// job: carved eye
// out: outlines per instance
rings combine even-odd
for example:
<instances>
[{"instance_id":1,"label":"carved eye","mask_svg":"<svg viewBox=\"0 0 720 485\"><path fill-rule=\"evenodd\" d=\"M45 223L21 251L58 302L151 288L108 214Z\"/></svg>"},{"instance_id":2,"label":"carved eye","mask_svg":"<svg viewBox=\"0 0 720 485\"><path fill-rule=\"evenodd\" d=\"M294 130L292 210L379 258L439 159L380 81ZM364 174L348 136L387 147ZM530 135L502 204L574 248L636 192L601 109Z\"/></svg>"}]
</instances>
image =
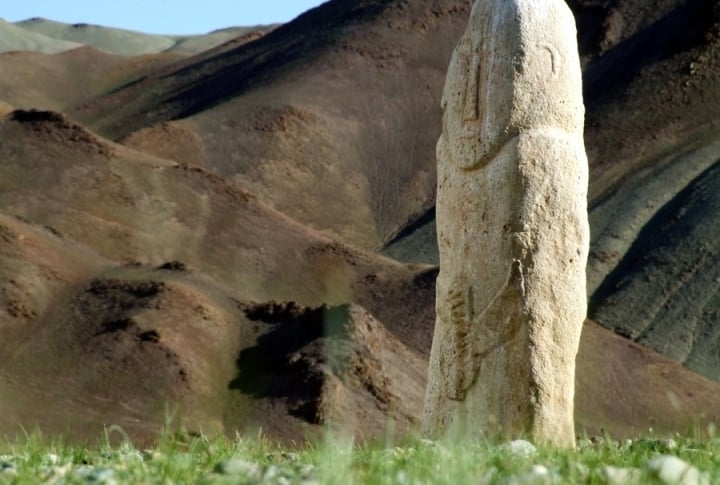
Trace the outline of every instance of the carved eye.
<instances>
[{"instance_id":1,"label":"carved eye","mask_svg":"<svg viewBox=\"0 0 720 485\"><path fill-rule=\"evenodd\" d=\"M542 73L542 79L548 79L557 76L561 68L562 61L562 57L558 49L552 43L537 43L537 49L534 55L537 58L538 68L537 72Z\"/></svg>"}]
</instances>

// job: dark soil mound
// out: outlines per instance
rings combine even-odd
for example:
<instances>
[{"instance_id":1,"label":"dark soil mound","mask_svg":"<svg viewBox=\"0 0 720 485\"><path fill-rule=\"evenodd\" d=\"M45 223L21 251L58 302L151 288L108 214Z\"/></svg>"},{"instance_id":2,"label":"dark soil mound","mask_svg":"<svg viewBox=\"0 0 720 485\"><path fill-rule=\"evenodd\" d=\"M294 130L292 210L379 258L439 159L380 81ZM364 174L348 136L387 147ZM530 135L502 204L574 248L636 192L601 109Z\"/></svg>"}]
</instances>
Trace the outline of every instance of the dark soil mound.
<instances>
[{"instance_id":1,"label":"dark soil mound","mask_svg":"<svg viewBox=\"0 0 720 485\"><path fill-rule=\"evenodd\" d=\"M75 148L105 156L110 156L111 148L106 144L100 141L97 137L81 126L71 121L67 117L60 113L52 111L30 109L32 110L14 110L7 116L10 120L28 127L31 131L39 136L50 139L64 145L71 145Z\"/></svg>"}]
</instances>

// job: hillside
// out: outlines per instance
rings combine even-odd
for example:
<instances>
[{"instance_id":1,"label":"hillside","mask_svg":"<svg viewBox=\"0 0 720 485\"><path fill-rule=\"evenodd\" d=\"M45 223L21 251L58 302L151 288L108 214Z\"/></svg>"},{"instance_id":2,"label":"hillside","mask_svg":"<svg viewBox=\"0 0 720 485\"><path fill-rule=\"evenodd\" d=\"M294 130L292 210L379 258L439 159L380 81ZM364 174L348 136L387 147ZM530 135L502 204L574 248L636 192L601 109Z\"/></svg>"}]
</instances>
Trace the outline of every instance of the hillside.
<instances>
[{"instance_id":1,"label":"hillside","mask_svg":"<svg viewBox=\"0 0 720 485\"><path fill-rule=\"evenodd\" d=\"M163 401L177 402L181 409L201 409L182 415L193 428L228 430L248 425L247 415L234 415L233 407L254 408L260 417L264 408L246 395L257 392L230 386L238 371L235 363L267 333L281 339L306 320L290 311L284 324L254 308L286 308L315 312L307 343L323 337L323 304L347 308L353 321L338 321L338 326L351 325L361 336L382 331L388 335L377 343L373 334L357 351L365 368L347 370L350 386L357 379L382 379L372 388L386 400L385 393L415 393L416 399L398 401L397 413L407 421L419 414L420 383L394 391L406 371L396 359L419 361L414 369L423 369L416 349L426 346L431 327L412 328L396 316L429 315L427 305L417 310L408 297L424 272L334 242L266 207L252 195L203 170L144 155L103 140L55 112L16 111L0 123L0 156L3 160L0 205L3 216L2 289L2 379L13 399L3 405L22 409L20 415L56 430L66 426L87 431L102 425L95 412L145 437L163 421ZM278 437L297 437L302 422L277 411ZM357 432L379 432L384 426L384 414L377 410L361 421ZM284 406L288 396L270 394L266 401ZM313 373L323 383L321 368L290 370ZM391 345L393 334L398 340L392 353L377 346ZM363 386L348 393L349 398L362 398ZM363 307L390 323L384 328ZM301 399L321 399L313 395Z\"/></svg>"},{"instance_id":2,"label":"hillside","mask_svg":"<svg viewBox=\"0 0 720 485\"><path fill-rule=\"evenodd\" d=\"M141 55L161 52L171 49L174 45L173 39L165 36L147 34L120 29L116 29L88 24L68 24L41 18L34 18L15 23L15 25L27 31L62 41L67 41L91 46L109 53L121 55Z\"/></svg>"},{"instance_id":3,"label":"hillside","mask_svg":"<svg viewBox=\"0 0 720 485\"><path fill-rule=\"evenodd\" d=\"M85 100L89 96L97 96L111 91L154 71L160 66L181 59L181 55L168 53L135 57L125 57L108 54L91 47L81 47L51 55L34 52L18 52L0 53L0 70L3 74L0 78L0 100L12 106L27 109L39 109L62 110Z\"/></svg>"},{"instance_id":4,"label":"hillside","mask_svg":"<svg viewBox=\"0 0 720 485\"><path fill-rule=\"evenodd\" d=\"M37 33L27 31L19 27L0 18L0 52L21 51L29 51L45 53L54 53L61 52L76 48L82 45L74 42L59 40Z\"/></svg>"},{"instance_id":5,"label":"hillside","mask_svg":"<svg viewBox=\"0 0 720 485\"><path fill-rule=\"evenodd\" d=\"M241 36L261 36L275 26L231 27L199 35L158 35L88 24L69 24L42 18L33 18L12 24L29 33L56 40L60 46L67 43L90 46L108 53L125 56L136 56L166 52L177 52L187 54L197 53L210 49ZM30 44L29 48L17 50L37 51Z\"/></svg>"},{"instance_id":6,"label":"hillside","mask_svg":"<svg viewBox=\"0 0 720 485\"><path fill-rule=\"evenodd\" d=\"M197 132L199 157L192 162L244 184L277 208L299 221L366 248L375 249L433 203L435 166L434 147L439 125L439 100L448 59L469 10L468 0L436 2L334 1L312 10L253 43L185 60L110 95L97 98L70 111L72 115L108 137L136 142L146 133L153 138L159 123L182 119Z\"/></svg>"},{"instance_id":7,"label":"hillside","mask_svg":"<svg viewBox=\"0 0 720 485\"><path fill-rule=\"evenodd\" d=\"M332 0L267 33L219 31L233 38L212 48L200 41L191 48L139 56L115 55L88 46L53 55L34 52L0 53L0 362L0 434L17 432L19 424L78 439L97 435L105 424L119 424L138 441L150 441L164 421L167 403L177 410L177 420L193 431L233 433L261 429L272 438L296 442L320 432L325 424L347 428L361 439L382 436L391 417L400 431L416 426L420 414L433 327L437 249L434 229L435 145L440 128L439 100L449 56L465 25L471 0ZM590 157L592 252L588 273L592 321L586 322L578 362L576 419L579 432L632 436L648 431L677 432L720 419L720 363L717 359L715 238L717 135L718 10L713 2L651 1L602 2L570 1L579 22L587 107L586 141ZM151 41L142 34L81 25L75 32L118 44ZM26 24L48 35L69 36L69 26L38 19Z\"/></svg>"}]
</instances>

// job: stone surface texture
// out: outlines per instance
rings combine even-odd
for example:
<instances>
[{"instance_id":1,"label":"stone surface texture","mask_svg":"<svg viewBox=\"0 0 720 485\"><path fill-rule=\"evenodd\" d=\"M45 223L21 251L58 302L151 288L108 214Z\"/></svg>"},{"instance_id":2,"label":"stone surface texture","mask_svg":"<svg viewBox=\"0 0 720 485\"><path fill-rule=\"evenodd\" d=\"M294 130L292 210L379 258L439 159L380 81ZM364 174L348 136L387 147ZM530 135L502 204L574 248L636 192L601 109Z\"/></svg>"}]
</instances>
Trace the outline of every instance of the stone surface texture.
<instances>
[{"instance_id":1,"label":"stone surface texture","mask_svg":"<svg viewBox=\"0 0 720 485\"><path fill-rule=\"evenodd\" d=\"M468 26L451 59L443 99L443 131L437 146L438 164L437 218L440 268L437 284L437 314L423 418L425 431L432 436L517 438L525 436L537 442L566 446L574 446L573 400L575 359L587 306L585 272L589 242L587 211L588 166L583 141L584 106L574 18L563 0L476 0Z\"/></svg>"}]
</instances>

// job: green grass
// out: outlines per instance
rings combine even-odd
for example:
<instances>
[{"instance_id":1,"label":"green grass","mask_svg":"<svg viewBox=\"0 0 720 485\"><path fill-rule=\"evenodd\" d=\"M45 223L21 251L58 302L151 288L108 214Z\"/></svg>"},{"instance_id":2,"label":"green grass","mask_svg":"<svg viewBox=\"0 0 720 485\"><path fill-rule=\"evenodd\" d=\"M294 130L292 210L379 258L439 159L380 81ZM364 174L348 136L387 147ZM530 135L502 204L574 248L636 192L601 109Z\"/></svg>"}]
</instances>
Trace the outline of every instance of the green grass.
<instances>
[{"instance_id":1,"label":"green grass","mask_svg":"<svg viewBox=\"0 0 720 485\"><path fill-rule=\"evenodd\" d=\"M638 483L665 483L647 465L653 458L662 455L673 455L696 467L710 483L720 483L720 439L699 440L678 438L673 440L649 439L618 443L608 440L581 443L576 451L540 449L532 457L515 454L505 445L495 446L485 443L456 446L417 439L409 439L397 445L353 445L350 441L329 437L319 445L308 445L292 451L273 444L261 438L212 438L164 435L154 449L138 450L128 442L118 446L103 445L86 448L47 442L35 435L10 443L0 443L0 484L181 483L269 483L374 484L551 483L608 483L607 467L636 469Z\"/></svg>"}]
</instances>

